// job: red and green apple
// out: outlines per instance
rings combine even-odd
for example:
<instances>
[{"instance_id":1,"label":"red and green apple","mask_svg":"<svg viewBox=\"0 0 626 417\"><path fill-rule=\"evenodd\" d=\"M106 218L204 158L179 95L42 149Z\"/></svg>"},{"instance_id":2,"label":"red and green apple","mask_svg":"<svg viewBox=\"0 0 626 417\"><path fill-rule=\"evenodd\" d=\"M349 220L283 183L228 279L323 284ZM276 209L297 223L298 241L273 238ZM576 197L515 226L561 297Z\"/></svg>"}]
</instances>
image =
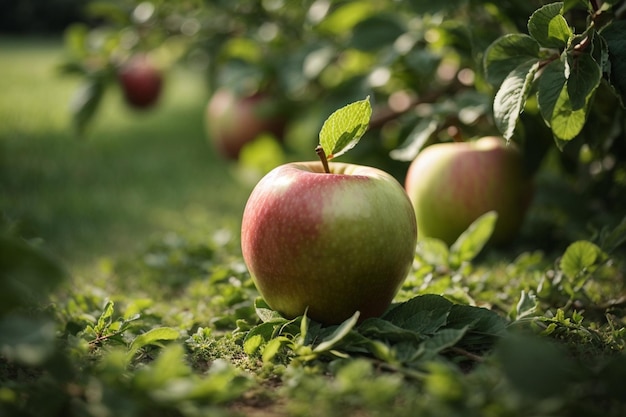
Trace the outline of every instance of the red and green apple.
<instances>
[{"instance_id":1,"label":"red and green apple","mask_svg":"<svg viewBox=\"0 0 626 417\"><path fill-rule=\"evenodd\" d=\"M269 133L280 139L282 138L286 123L285 117L278 112L276 102L270 95L260 92L250 95L239 95L229 88L221 87L212 95L207 105L205 117L206 129L210 140L219 154L228 159L237 159L242 148L263 133Z\"/></svg>"},{"instance_id":2,"label":"red and green apple","mask_svg":"<svg viewBox=\"0 0 626 417\"><path fill-rule=\"evenodd\" d=\"M420 238L429 237L440 239L450 245L479 217L489 211L496 210L498 217L491 240L494 244L505 243L515 238L522 224L532 197L532 184L524 170L522 153L512 142L508 144L500 137L488 136L475 141L442 143L429 146L419 153L410 166L405 181L405 188L414 206Z\"/></svg>"},{"instance_id":3,"label":"red and green apple","mask_svg":"<svg viewBox=\"0 0 626 417\"><path fill-rule=\"evenodd\" d=\"M145 109L151 107L157 102L162 90L163 80L163 76L161 72L150 59L147 54L137 54L132 56L119 67L118 74L118 78L126 102L131 106L138 109Z\"/></svg>"},{"instance_id":4,"label":"red and green apple","mask_svg":"<svg viewBox=\"0 0 626 417\"><path fill-rule=\"evenodd\" d=\"M414 258L417 234L415 217L411 203L401 185L390 175L376 168L350 164L330 162L326 173L320 161L284 164L271 171L254 188L245 207L242 224L242 250L245 262L260 293L270 307L290 318L307 313L308 317L325 324L337 324L352 316L356 311L360 311L360 320L382 314L388 307L408 273Z\"/></svg>"}]
</instances>

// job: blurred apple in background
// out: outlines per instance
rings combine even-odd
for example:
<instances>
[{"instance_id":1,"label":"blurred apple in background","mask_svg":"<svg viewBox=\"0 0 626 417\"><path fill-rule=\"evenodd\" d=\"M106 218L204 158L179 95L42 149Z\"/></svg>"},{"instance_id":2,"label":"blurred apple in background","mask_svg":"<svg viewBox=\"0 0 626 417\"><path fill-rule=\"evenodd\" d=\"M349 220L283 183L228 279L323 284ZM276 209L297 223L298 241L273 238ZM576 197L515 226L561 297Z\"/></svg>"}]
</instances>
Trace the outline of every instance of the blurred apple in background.
<instances>
[{"instance_id":1,"label":"blurred apple in background","mask_svg":"<svg viewBox=\"0 0 626 417\"><path fill-rule=\"evenodd\" d=\"M498 214L498 219L491 239L492 243L506 243L515 238L522 224L533 193L532 183L524 171L523 156L514 143L507 144L502 138L491 136L472 141L464 142L441 143L429 146L419 153L410 166L405 181L405 187L415 209L420 238L427 237L438 238L450 245L481 215L494 209Z\"/></svg>"},{"instance_id":2,"label":"blurred apple in background","mask_svg":"<svg viewBox=\"0 0 626 417\"><path fill-rule=\"evenodd\" d=\"M209 139L219 154L228 159L237 159L242 148L263 133L268 133L273 135L281 141L286 124L286 118L278 112L277 103L270 95L260 92L246 96L240 96L225 86L216 90L209 101L206 110L205 124Z\"/></svg>"},{"instance_id":3,"label":"blurred apple in background","mask_svg":"<svg viewBox=\"0 0 626 417\"><path fill-rule=\"evenodd\" d=\"M118 77L126 102L132 107L139 109L145 109L153 106L157 101L161 93L163 82L163 75L146 54L141 53L132 56L120 66L118 73Z\"/></svg>"}]
</instances>

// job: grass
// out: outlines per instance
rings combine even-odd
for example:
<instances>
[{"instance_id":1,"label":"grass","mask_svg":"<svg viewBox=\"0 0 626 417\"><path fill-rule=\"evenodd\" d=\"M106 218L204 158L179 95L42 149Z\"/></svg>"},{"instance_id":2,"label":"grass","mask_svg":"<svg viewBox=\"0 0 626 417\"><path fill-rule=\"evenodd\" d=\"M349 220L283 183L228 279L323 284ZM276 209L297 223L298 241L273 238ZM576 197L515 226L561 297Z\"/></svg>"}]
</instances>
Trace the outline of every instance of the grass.
<instances>
[{"instance_id":1,"label":"grass","mask_svg":"<svg viewBox=\"0 0 626 417\"><path fill-rule=\"evenodd\" d=\"M78 86L76 79L59 75L55 68L63 57L61 40L0 39L0 62L6 63L0 70L0 209L26 237L41 239L47 248L65 260L72 268L85 269L95 259L127 252L150 235L174 229L202 233L237 224L248 191L235 180L228 164L214 155L204 133L203 112L207 97L200 74L176 68L169 72L164 93L158 106L146 112L135 111L126 106L116 88L107 93L102 108L85 139L73 134L70 107L71 98Z\"/></svg>"}]
</instances>

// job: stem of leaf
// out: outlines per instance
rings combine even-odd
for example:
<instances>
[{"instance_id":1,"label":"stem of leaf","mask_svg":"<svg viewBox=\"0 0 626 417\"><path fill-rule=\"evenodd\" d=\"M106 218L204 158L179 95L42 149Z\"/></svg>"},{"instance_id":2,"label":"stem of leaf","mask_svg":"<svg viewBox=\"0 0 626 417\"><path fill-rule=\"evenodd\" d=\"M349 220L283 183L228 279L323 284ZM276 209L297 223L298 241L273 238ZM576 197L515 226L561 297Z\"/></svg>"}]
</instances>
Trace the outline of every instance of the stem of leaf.
<instances>
[{"instance_id":1,"label":"stem of leaf","mask_svg":"<svg viewBox=\"0 0 626 417\"><path fill-rule=\"evenodd\" d=\"M329 165L328 162L327 157L321 145L318 145L315 149L316 152L321 161L324 168L325 173L330 173Z\"/></svg>"}]
</instances>

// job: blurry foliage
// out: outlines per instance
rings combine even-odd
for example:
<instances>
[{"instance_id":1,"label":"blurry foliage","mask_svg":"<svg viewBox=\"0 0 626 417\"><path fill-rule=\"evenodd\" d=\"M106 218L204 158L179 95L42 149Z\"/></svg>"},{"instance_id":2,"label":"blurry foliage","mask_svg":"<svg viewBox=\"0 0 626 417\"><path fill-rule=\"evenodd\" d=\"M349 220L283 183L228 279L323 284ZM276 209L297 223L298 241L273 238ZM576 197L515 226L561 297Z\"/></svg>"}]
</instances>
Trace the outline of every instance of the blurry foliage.
<instances>
[{"instance_id":1,"label":"blurry foliage","mask_svg":"<svg viewBox=\"0 0 626 417\"><path fill-rule=\"evenodd\" d=\"M173 415L180 416L249 414L323 416L358 415L447 415L528 416L596 415L622 416L626 408L620 384L626 367L626 264L615 255L626 239L623 227L574 242L555 259L540 251L524 252L512 260L485 250L496 217L491 212L475 222L450 248L440 242L426 241L418 248L412 270L393 304L383 316L358 323L358 314L339 325L324 327L304 316L289 320L269 308L259 297L227 230L220 230L204 241L172 233L146 242L143 249L115 262L105 261L89 280L79 277L64 277L47 286L60 272L58 265L35 247L6 231L2 236L25 250L2 264L0 292L10 291L24 264L43 265L30 271L30 284L12 309L0 312L0 413L19 416Z\"/></svg>"},{"instance_id":2,"label":"blurry foliage","mask_svg":"<svg viewBox=\"0 0 626 417\"><path fill-rule=\"evenodd\" d=\"M246 95L262 89L276 98L289 122L282 153L275 143L262 138L239 163L242 178L252 182L274 165L292 159L311 159L321 124L333 110L370 95L375 111L361 146L348 157L348 161L377 166L402 179L409 163L422 148L433 143L501 133L524 148L528 174L549 182L539 171L546 166L564 180L559 186L572 189L575 199L588 201L578 209L583 223L597 216L606 224L620 221L613 214L626 207L626 153L621 62L624 51L624 2L592 0L557 2L519 0L498 4L473 0L383 2L314 0L218 1L187 0L167 1L117 0L112 2L91 1L84 10L98 25L75 24L66 30L66 55L61 69L84 79L73 106L76 127L83 133L97 113L102 97L114 83L117 67L134 52L147 52L165 71L173 65L185 65L205 74L207 97L219 87L228 87ZM540 222L556 220L547 213L537 213ZM537 231L549 231L544 223L537 223Z\"/></svg>"}]
</instances>

